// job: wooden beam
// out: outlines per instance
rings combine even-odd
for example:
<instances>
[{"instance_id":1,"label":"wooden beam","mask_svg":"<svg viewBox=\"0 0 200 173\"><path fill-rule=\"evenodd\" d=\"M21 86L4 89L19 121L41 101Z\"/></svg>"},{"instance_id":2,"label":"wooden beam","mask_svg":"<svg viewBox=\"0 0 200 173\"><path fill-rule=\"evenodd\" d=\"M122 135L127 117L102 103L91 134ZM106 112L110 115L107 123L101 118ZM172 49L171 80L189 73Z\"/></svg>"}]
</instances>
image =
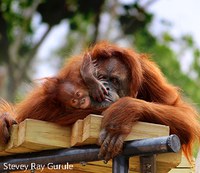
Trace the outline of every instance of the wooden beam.
<instances>
[{"instance_id":1,"label":"wooden beam","mask_svg":"<svg viewBox=\"0 0 200 173\"><path fill-rule=\"evenodd\" d=\"M26 120L19 124L18 138L18 142L17 146L22 146L29 149L36 150L43 150L61 148L66 148L70 147L70 139L71 131L70 127L66 127L57 125L58 124L43 121L26 119L28 120Z\"/></svg>"},{"instance_id":2,"label":"wooden beam","mask_svg":"<svg viewBox=\"0 0 200 173\"><path fill-rule=\"evenodd\" d=\"M10 134L11 134L9 143L8 144L5 149L6 152L10 154L14 153L12 154L20 153L31 152L34 150L31 150L22 146L19 146L18 143L18 137L19 125L13 125L10 130Z\"/></svg>"},{"instance_id":3,"label":"wooden beam","mask_svg":"<svg viewBox=\"0 0 200 173\"><path fill-rule=\"evenodd\" d=\"M26 119L26 120L22 122L18 125L13 125L10 130L11 137L9 143L4 147L1 146L0 155L1 156L19 153L33 152L43 150L62 148L66 148L70 147L71 127L65 127L57 125L58 124L43 121L30 119Z\"/></svg>"},{"instance_id":4,"label":"wooden beam","mask_svg":"<svg viewBox=\"0 0 200 173\"><path fill-rule=\"evenodd\" d=\"M100 131L101 127L101 123L102 117L103 116L93 115L92 114L88 116L84 119L83 124L82 139L81 144L97 144Z\"/></svg>"},{"instance_id":5,"label":"wooden beam","mask_svg":"<svg viewBox=\"0 0 200 173\"><path fill-rule=\"evenodd\" d=\"M38 120L28 119L22 122L18 125L14 125L11 129L11 139L9 143L5 148L1 148L2 154L9 153L15 153L32 152L36 151L52 149L61 148L67 148L71 146L74 146L90 144L95 144L97 143L101 127L102 116L94 115L89 115L83 120L78 120L71 129L71 126L66 127L60 126L54 123L47 122ZM138 139L149 138L169 135L169 128L166 126L148 123L141 122L137 122L133 127L131 133L127 136L126 141Z\"/></svg>"},{"instance_id":6,"label":"wooden beam","mask_svg":"<svg viewBox=\"0 0 200 173\"><path fill-rule=\"evenodd\" d=\"M97 144L99 135L101 128L101 126L102 116L95 115L91 114L92 115L88 115L83 121L84 122L75 123L75 124L72 128L72 134L75 134L79 137L77 138L75 137L71 138L71 146L76 146L90 144ZM130 134L129 134L125 140L125 141L129 141L131 140L149 138L156 137L165 136L169 135L169 127L167 126L149 123L142 122L139 122L135 123Z\"/></svg>"},{"instance_id":7,"label":"wooden beam","mask_svg":"<svg viewBox=\"0 0 200 173\"><path fill-rule=\"evenodd\" d=\"M72 126L64 127L53 123L36 120L32 120L28 119L24 121L18 125L13 125L10 130L11 134L11 138L7 146L0 148L0 156L17 153L33 152L43 150L53 149L60 148L67 148L73 146L79 146L89 144L95 144L97 143L101 127L102 116L94 115L89 115L83 120L79 120ZM155 137L165 136L169 135L169 127L162 125L140 122L134 123L134 125L130 134L127 136L126 141L138 139L150 138ZM176 167L180 162L181 156L181 152L177 153L173 153L161 154L157 155L156 159L157 165L157 172L161 173L168 172L172 167ZM74 164L74 168L72 173L85 172L99 172L100 169L102 173L103 172L111 172L112 165L111 161L106 165L101 161L97 162L89 162L86 166L82 166L79 164ZM132 157L130 160L130 172L139 172L139 157ZM185 164L186 169L190 168L183 160L183 164L177 169L183 169Z\"/></svg>"},{"instance_id":8,"label":"wooden beam","mask_svg":"<svg viewBox=\"0 0 200 173\"><path fill-rule=\"evenodd\" d=\"M70 142L71 146L75 146L77 143L77 145L81 145L82 138L83 128L83 120L78 120L73 126L71 132L71 137Z\"/></svg>"}]
</instances>

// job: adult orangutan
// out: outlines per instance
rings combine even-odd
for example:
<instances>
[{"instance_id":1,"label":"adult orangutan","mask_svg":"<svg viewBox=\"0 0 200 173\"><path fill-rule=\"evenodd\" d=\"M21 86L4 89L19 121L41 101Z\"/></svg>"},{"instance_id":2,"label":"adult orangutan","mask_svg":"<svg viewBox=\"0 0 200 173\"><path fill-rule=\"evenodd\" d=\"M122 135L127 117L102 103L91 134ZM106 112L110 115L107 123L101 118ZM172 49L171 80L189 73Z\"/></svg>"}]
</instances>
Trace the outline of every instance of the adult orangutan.
<instances>
[{"instance_id":1,"label":"adult orangutan","mask_svg":"<svg viewBox=\"0 0 200 173\"><path fill-rule=\"evenodd\" d=\"M90 113L101 113L103 117L102 128L99 139L101 147L100 156L107 160L115 156L121 151L124 138L130 133L132 125L137 121L142 121L167 125L170 127L170 133L178 135L182 144L182 148L187 157L190 159L193 141L200 139L200 126L197 118L197 114L193 107L184 101L181 97L178 89L167 82L158 68L146 55L137 53L130 49L122 48L106 42L100 42L87 51L97 65L97 72L93 74L97 79L100 78L104 80L104 86L108 92L103 92L104 96L102 100L98 100L91 93L91 108L85 109L79 109L67 110L58 99L59 87L62 82L71 79L79 83L85 82L85 84L88 88L90 93L93 89L89 79L87 77L87 73L83 74L81 69L85 66L83 56L74 57L55 77L56 81L51 82L51 84L46 84L34 90L33 93L18 105L16 107L16 113L15 118L17 122L21 122L26 118L32 118L55 122L59 124L65 125L73 123L79 118L83 118ZM8 135L6 137L7 128L14 122L10 113L1 117L0 125L1 139L7 139Z\"/></svg>"}]
</instances>

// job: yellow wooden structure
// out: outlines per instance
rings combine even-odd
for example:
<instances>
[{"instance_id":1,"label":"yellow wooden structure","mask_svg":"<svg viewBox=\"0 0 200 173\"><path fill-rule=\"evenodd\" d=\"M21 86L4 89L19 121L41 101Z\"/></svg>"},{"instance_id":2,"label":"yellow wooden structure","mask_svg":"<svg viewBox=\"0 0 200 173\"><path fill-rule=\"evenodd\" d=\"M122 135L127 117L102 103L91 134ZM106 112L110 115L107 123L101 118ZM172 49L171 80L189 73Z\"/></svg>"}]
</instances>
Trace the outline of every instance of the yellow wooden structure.
<instances>
[{"instance_id":1,"label":"yellow wooden structure","mask_svg":"<svg viewBox=\"0 0 200 173\"><path fill-rule=\"evenodd\" d=\"M7 146L0 146L0 156L12 155L18 153L37 152L37 151L54 149L63 148L68 148L74 146L80 146L88 144L96 144L99 136L102 117L97 115L89 115L83 120L78 120L74 125L66 127L60 126L56 124L37 120L28 119L17 125L13 125L11 129L11 138ZM173 153L161 154L157 155L156 159L157 169L157 173L193 173L194 171L193 166L189 164L185 158L180 151L179 153ZM141 122L137 122L133 127L132 132L127 136L126 141L148 138L165 136L169 136L169 127L162 125ZM102 160L97 162L89 162L85 167L80 164L73 164L73 169L69 171L69 170L53 170L46 169L42 171L45 172L52 173L56 172L63 173L67 172L74 173L84 173L88 172L92 173L107 173L112 172L112 162L110 161L105 165ZM130 172L139 172L140 168L139 157L132 157L130 163ZM34 172L41 172L41 170L37 170Z\"/></svg>"}]
</instances>

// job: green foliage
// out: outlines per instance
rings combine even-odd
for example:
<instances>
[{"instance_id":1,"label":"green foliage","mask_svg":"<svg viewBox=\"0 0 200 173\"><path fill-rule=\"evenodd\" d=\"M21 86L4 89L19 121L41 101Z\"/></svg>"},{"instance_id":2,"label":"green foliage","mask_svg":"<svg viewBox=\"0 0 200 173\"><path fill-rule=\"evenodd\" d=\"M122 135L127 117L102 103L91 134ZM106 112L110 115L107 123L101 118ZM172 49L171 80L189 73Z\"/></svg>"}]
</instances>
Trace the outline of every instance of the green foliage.
<instances>
[{"instance_id":1,"label":"green foliage","mask_svg":"<svg viewBox=\"0 0 200 173\"><path fill-rule=\"evenodd\" d=\"M199 80L200 78L200 50L196 48L193 53L194 56L194 60L192 66L193 64L193 68L196 73L197 73L198 77ZM199 82L200 84L200 81Z\"/></svg>"},{"instance_id":2,"label":"green foliage","mask_svg":"<svg viewBox=\"0 0 200 173\"><path fill-rule=\"evenodd\" d=\"M172 35L167 32L163 32L162 35L163 42L166 44L168 44L174 41L175 41Z\"/></svg>"},{"instance_id":3,"label":"green foliage","mask_svg":"<svg viewBox=\"0 0 200 173\"><path fill-rule=\"evenodd\" d=\"M190 35L183 35L182 38L183 42L184 40L185 42L186 43L188 47L193 47L194 45L194 41L192 36Z\"/></svg>"},{"instance_id":4,"label":"green foliage","mask_svg":"<svg viewBox=\"0 0 200 173\"><path fill-rule=\"evenodd\" d=\"M154 61L158 64L162 71L170 82L181 88L185 95L191 99L196 105L196 106L200 107L200 102L199 104L200 96L200 92L198 82L197 82L191 78L186 74L182 72L178 58L174 51L166 44L160 43L156 37L151 34L148 30L144 29L143 29L141 30L140 30L134 34L134 45L139 51L148 53ZM198 48L195 52L197 58L195 58L196 60L194 64L194 69L196 73L198 73L200 68L199 54L199 50ZM171 42L174 40L173 37L165 33L165 37L168 40L163 42L165 43ZM189 45L191 45L191 43L191 39L186 40L190 43Z\"/></svg>"},{"instance_id":5,"label":"green foliage","mask_svg":"<svg viewBox=\"0 0 200 173\"><path fill-rule=\"evenodd\" d=\"M152 20L153 15L150 13L149 13L144 9L143 9L137 2L132 4L126 5L122 5L122 6L124 10L124 14L123 12L120 16L119 14L119 21L121 25L123 32L127 35L135 33L137 31L148 27L148 25Z\"/></svg>"},{"instance_id":6,"label":"green foliage","mask_svg":"<svg viewBox=\"0 0 200 173\"><path fill-rule=\"evenodd\" d=\"M80 49L98 40L101 32L99 29L102 14L108 14L119 26L119 31L118 35L122 35L124 40L133 40L134 46L138 51L148 53L159 66L170 82L173 83L183 89L187 96L189 96L194 102L198 103L200 99L200 92L198 86L200 83L200 51L191 35L185 34L181 38L177 38L171 34L168 30L157 35L153 35L149 28L154 18L154 14L148 11L145 5L141 6L140 1L133 1L125 5L122 0L120 3L113 0L108 1L104 0L61 0L57 1L53 0L2 0L0 4L0 63L6 63L10 70L10 74L17 73L9 80L14 80L14 83L20 83L24 78L28 78L27 72L31 64L33 58L37 50L46 36L53 26L57 25L63 20L68 21L69 27L69 32L66 37L66 45L62 52L68 51L67 54L70 52L80 51ZM34 43L32 39L35 32L31 24L34 15L28 15L31 9L35 10L33 14L38 13L41 15L42 21L40 22L48 24L48 29L44 38L37 43ZM193 53L194 58L189 72L184 72L181 70L180 57L185 51L189 51ZM10 51L12 46L18 42L21 44L18 46L14 57L10 57L11 53ZM173 44L179 45L180 52L174 52L170 45ZM164 20L166 21L161 21L164 26L171 27L171 22ZM108 26L104 26L109 32L107 33L112 33L112 27ZM39 2L35 9L34 8L34 3ZM192 74L196 74L192 77L190 75Z\"/></svg>"},{"instance_id":7,"label":"green foliage","mask_svg":"<svg viewBox=\"0 0 200 173\"><path fill-rule=\"evenodd\" d=\"M27 20L23 19L25 18L24 13L24 9L30 6L30 3L31 5L33 1L32 0L26 1L8 0L2 0L1 9L4 17L6 21L7 27L7 31L8 37L11 42L15 39L15 35L17 31L17 30L22 29L26 30L27 34L32 34L32 29L30 23L31 23L31 19Z\"/></svg>"}]
</instances>

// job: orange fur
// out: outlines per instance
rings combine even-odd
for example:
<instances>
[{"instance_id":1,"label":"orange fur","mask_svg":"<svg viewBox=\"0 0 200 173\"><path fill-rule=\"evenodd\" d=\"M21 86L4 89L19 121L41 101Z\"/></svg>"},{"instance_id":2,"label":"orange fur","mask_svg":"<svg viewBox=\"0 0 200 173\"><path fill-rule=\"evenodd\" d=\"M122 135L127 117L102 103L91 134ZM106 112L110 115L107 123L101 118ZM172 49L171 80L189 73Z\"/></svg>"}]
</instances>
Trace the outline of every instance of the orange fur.
<instances>
[{"instance_id":1,"label":"orange fur","mask_svg":"<svg viewBox=\"0 0 200 173\"><path fill-rule=\"evenodd\" d=\"M14 107L10 104L1 98L0 101L0 137L1 141L0 139L0 144L4 144L8 142L9 138L9 131L8 127L9 127L14 124L16 123L13 117L16 117L16 113Z\"/></svg>"},{"instance_id":2,"label":"orange fur","mask_svg":"<svg viewBox=\"0 0 200 173\"><path fill-rule=\"evenodd\" d=\"M23 101L16 105L16 111L18 116L17 116L15 121L20 122L27 118L37 119L56 122L60 124L66 125L74 123L77 120L86 117L88 114L93 113L100 113L100 111L98 110L92 110L88 109L86 110L68 109L68 107L58 100L58 97L61 86L65 81L74 81L78 84L80 85L84 85L84 83L80 75L80 68L83 58L83 56L76 56L78 57L71 58L61 71L59 73L56 77L50 78L46 78L46 80L43 85L39 86L32 91Z\"/></svg>"},{"instance_id":3,"label":"orange fur","mask_svg":"<svg viewBox=\"0 0 200 173\"><path fill-rule=\"evenodd\" d=\"M55 122L62 125L65 125L73 123L78 119L82 119L91 113L98 113L104 116L102 124L102 128L106 130L107 134L112 133L114 134L109 136L116 136L115 150L113 156L118 153L122 144L122 138L119 138L120 134L126 136L130 131L132 124L138 120L166 125L170 127L170 132L179 135L184 152L190 161L192 149L192 145L195 140L200 140L200 126L197 118L197 114L194 108L183 100L177 88L167 82L157 66L145 55L136 53L133 50L119 47L106 42L101 42L90 48L88 51L93 59L108 59L115 56L119 63L124 63L129 72L124 76L128 78L129 90L128 88L128 97L121 98L113 104L102 113L103 110L95 110L91 109L85 110L67 110L61 103L57 101L57 97L59 90L59 85L64 81L70 79L74 80L79 83L83 83L80 73L80 68L83 59L83 55L78 56L71 59L68 62L55 78L52 78L48 80L41 86L37 88L23 101L16 106L16 111L17 113L16 120L20 122L27 118L31 118ZM100 138L102 145L106 144L105 140ZM108 148L103 146L100 151L104 152L104 148ZM113 143L108 146L113 149ZM109 68L101 66L102 69ZM121 69L117 69L122 73ZM2 127L0 126L0 132Z\"/></svg>"},{"instance_id":4,"label":"orange fur","mask_svg":"<svg viewBox=\"0 0 200 173\"><path fill-rule=\"evenodd\" d=\"M120 99L115 103L111 105L108 109L103 112L104 120L103 118L102 128L106 129L108 133L109 131L118 135L123 133L127 135L130 132L132 125L129 124L138 121L143 121L161 124L169 126L171 134L177 134L180 139L182 146L182 148L188 160L191 160L192 152L192 145L196 139L197 140L200 141L200 125L198 121L198 115L195 109L191 105L187 103L182 99L177 87L175 87L167 82L163 75L155 63L150 60L147 55L141 54L141 55L136 53L132 50L118 47L111 45L107 43L101 43L103 44L96 45L93 51L96 56L103 56L107 58L115 56L123 60L131 70L131 75L132 77L130 87L131 92L130 96L134 97L134 95L138 95L136 98L126 97ZM112 128L114 125L115 129Z\"/></svg>"},{"instance_id":5,"label":"orange fur","mask_svg":"<svg viewBox=\"0 0 200 173\"><path fill-rule=\"evenodd\" d=\"M12 114L15 118L16 114L15 109L14 108L11 104L4 100L5 99L0 98L0 114L3 114L8 112L11 113L12 111Z\"/></svg>"}]
</instances>

